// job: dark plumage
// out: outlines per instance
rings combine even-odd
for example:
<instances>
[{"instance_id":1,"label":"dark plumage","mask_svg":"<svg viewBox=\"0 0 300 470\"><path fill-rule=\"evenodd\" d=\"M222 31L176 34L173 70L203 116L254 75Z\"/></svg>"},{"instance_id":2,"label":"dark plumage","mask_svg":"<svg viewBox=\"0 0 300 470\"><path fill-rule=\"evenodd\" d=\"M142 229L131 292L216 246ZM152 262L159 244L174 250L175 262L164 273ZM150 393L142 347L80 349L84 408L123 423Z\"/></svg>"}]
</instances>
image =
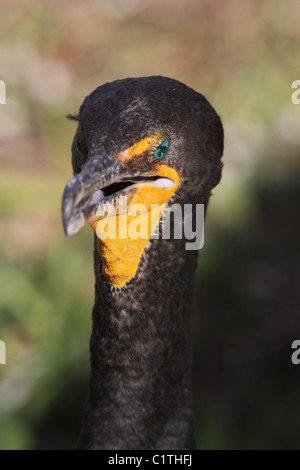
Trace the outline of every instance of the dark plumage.
<instances>
[{"instance_id":1,"label":"dark plumage","mask_svg":"<svg viewBox=\"0 0 300 470\"><path fill-rule=\"evenodd\" d=\"M95 236L94 266L96 278L92 336L90 345L91 361L90 386L78 448L87 449L194 449L193 411L191 391L191 359L189 325L193 278L196 266L197 252L185 250L185 239L177 240L150 239L139 259L137 271L122 287L112 286L108 277L103 274L103 261L99 254L99 242ZM125 178L153 174L163 168L175 169L180 178L179 186L167 204L207 204L211 190L219 181L221 176L223 144L223 129L219 117L204 97L178 81L158 76L120 80L100 86L83 101L78 118L78 127L72 148L72 162L75 176L67 185L63 201L63 220L67 235L75 233L86 223L96 220L95 211L89 204L91 192L106 187L120 189L109 185ZM162 162L155 161L151 146L129 161L120 158L128 148L148 137L157 135L169 140L169 148ZM130 187L124 190L130 195L137 189Z\"/></svg>"}]
</instances>

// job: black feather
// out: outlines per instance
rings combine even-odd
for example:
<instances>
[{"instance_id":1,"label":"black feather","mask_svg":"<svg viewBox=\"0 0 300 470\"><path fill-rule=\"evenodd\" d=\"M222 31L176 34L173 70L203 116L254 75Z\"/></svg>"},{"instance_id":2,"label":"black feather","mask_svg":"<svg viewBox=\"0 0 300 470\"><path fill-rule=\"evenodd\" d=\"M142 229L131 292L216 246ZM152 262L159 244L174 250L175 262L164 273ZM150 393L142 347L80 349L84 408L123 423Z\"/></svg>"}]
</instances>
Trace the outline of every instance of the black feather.
<instances>
[{"instance_id":1,"label":"black feather","mask_svg":"<svg viewBox=\"0 0 300 470\"><path fill-rule=\"evenodd\" d=\"M191 351L189 328L193 281L197 259L197 252L185 250L185 240L150 240L141 258L136 275L122 288L113 288L102 275L102 263L95 240L94 262L96 283L95 288L95 304L93 310L93 328L90 346L91 358L91 377L89 393L78 448L87 449L190 449L195 447L191 385ZM223 128L220 118L205 97L178 81L158 76L120 80L106 84L96 89L84 100L78 116L68 116L73 120L77 120L91 155L104 152L111 157L146 137L161 132L167 133L170 145L163 162L177 171L180 176L180 185L169 203L188 204L203 204L207 206L211 190L221 179L223 143ZM79 171L81 161L73 144L74 173ZM147 168L146 158L140 162Z\"/></svg>"}]
</instances>

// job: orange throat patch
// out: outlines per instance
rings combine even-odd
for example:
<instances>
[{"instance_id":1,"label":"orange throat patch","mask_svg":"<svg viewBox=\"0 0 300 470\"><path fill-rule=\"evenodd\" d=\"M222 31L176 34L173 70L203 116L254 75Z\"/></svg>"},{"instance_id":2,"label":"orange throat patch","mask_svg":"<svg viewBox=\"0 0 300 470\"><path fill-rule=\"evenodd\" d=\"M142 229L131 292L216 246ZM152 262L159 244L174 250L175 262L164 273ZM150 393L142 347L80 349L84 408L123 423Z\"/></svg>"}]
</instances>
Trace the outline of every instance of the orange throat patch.
<instances>
[{"instance_id":1,"label":"orange throat patch","mask_svg":"<svg viewBox=\"0 0 300 470\"><path fill-rule=\"evenodd\" d=\"M108 216L94 222L90 223L98 238L98 248L102 261L102 267L104 276L111 285L120 288L124 286L127 282L135 276L142 254L147 244L159 222L163 211L166 205L178 187L180 179L178 173L173 169L166 165L161 164L156 166L155 171L155 176L160 176L168 178L173 181L172 187L160 187L156 186L150 182L145 182L134 185L134 187L125 198L126 202L126 207L120 210L121 202L116 213L108 211Z\"/></svg>"}]
</instances>

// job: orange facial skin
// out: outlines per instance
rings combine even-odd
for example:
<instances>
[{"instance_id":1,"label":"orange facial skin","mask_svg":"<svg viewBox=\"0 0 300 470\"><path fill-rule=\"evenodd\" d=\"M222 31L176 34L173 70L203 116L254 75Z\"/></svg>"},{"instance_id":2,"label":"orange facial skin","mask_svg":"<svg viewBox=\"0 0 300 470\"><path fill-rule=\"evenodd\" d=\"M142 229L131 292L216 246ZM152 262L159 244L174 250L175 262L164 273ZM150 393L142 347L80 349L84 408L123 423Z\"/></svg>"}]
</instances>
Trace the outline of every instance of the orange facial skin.
<instances>
[{"instance_id":1,"label":"orange facial skin","mask_svg":"<svg viewBox=\"0 0 300 470\"><path fill-rule=\"evenodd\" d=\"M158 140L160 136L161 135L152 135L152 136L145 138L140 141L119 154L117 157L118 158L122 161L131 161L132 159L142 155L143 154L153 146Z\"/></svg>"},{"instance_id":2,"label":"orange facial skin","mask_svg":"<svg viewBox=\"0 0 300 470\"><path fill-rule=\"evenodd\" d=\"M173 181L173 187L160 188L149 182L135 184L127 196L127 213L109 216L95 222L90 223L98 238L98 247L103 263L103 274L110 284L119 288L123 287L136 273L141 256L160 219L165 206L178 187L180 180L179 174L167 165L156 163L147 175L167 177ZM161 135L146 137L115 157L125 162L132 163L135 159L143 158L143 154L150 149L157 146L161 140Z\"/></svg>"}]
</instances>

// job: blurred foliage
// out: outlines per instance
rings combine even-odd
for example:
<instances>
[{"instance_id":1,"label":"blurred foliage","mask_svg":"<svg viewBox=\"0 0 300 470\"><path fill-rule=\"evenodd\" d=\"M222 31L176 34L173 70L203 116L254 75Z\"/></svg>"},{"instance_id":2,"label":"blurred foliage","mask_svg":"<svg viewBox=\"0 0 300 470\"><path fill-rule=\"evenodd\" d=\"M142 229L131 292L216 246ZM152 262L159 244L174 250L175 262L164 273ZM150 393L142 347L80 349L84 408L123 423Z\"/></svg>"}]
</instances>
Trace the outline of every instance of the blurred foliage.
<instances>
[{"instance_id":1,"label":"blurred foliage","mask_svg":"<svg viewBox=\"0 0 300 470\"><path fill-rule=\"evenodd\" d=\"M197 436L199 448L299 448L300 411L296 403L300 388L298 370L290 361L292 340L299 339L299 284L298 213L300 164L300 107L291 104L291 83L298 78L300 9L297 0L279 1L239 0L164 0L103 0L73 1L0 0L0 50L1 78L7 85L7 104L0 106L0 293L0 338L7 344L7 365L0 365L0 449L43 449L74 448L87 387L89 369L88 346L91 323L90 315L93 299L92 231L87 228L74 238L64 240L60 219L61 196L66 180L71 176L70 149L75 124L65 119L67 113L77 111L84 97L93 89L106 81L124 77L160 74L179 79L206 95L223 119L225 130L224 176L220 185L215 189L208 213L205 245L200 254L195 290L194 343L195 400L197 409Z\"/></svg>"},{"instance_id":2,"label":"blurred foliage","mask_svg":"<svg viewBox=\"0 0 300 470\"><path fill-rule=\"evenodd\" d=\"M221 228L217 224L211 228L208 242L200 256L197 280L197 310L201 310L201 316L196 314L194 329L195 359L194 369L195 391L198 413L198 441L200 448L283 449L300 449L299 428L300 412L297 398L300 392L300 378L298 368L291 363L292 340L300 337L299 309L300 261L299 242L300 220L297 216L300 202L300 164L297 171L282 179L274 180L250 181L247 188L254 207L251 214L243 223Z\"/></svg>"}]
</instances>

